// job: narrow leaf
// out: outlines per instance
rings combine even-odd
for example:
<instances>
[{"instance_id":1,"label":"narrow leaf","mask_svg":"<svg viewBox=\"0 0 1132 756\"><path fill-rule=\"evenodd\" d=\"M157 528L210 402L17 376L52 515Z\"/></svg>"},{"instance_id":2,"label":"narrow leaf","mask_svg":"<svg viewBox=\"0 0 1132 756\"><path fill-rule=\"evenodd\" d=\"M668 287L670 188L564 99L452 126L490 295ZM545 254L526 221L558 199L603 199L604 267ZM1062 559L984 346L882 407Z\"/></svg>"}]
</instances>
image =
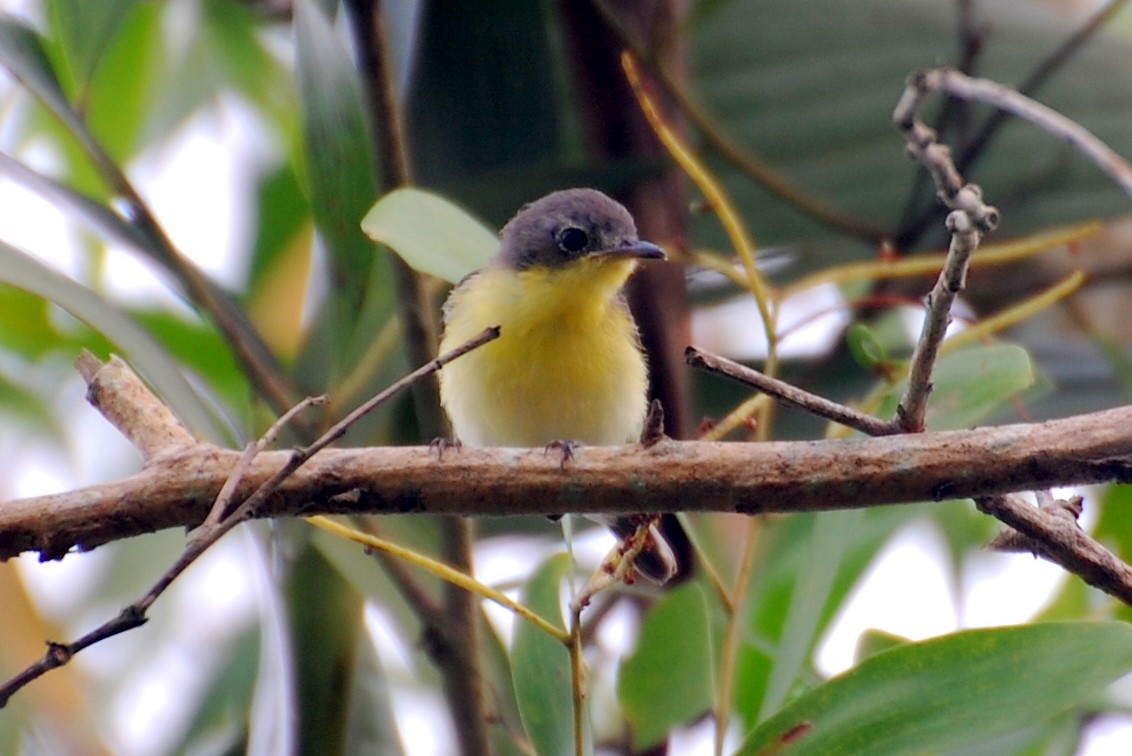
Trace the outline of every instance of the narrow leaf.
<instances>
[{"instance_id":1,"label":"narrow leaf","mask_svg":"<svg viewBox=\"0 0 1132 756\"><path fill-rule=\"evenodd\" d=\"M519 621L516 628L513 652L512 670L522 723L535 752L542 756L565 756L573 753L573 732L570 659L568 651L562 642L527 622ZM522 603L546 619L561 621L560 588L563 579L570 569L570 560L566 554L556 554L543 563L535 573L523 591Z\"/></svg>"},{"instance_id":2,"label":"narrow leaf","mask_svg":"<svg viewBox=\"0 0 1132 756\"><path fill-rule=\"evenodd\" d=\"M177 364L154 338L125 313L86 287L68 278L14 247L0 241L0 281L26 290L53 302L107 337L121 348L132 365L150 381L158 393L192 429L216 439L222 438L209 411L181 373Z\"/></svg>"}]
</instances>

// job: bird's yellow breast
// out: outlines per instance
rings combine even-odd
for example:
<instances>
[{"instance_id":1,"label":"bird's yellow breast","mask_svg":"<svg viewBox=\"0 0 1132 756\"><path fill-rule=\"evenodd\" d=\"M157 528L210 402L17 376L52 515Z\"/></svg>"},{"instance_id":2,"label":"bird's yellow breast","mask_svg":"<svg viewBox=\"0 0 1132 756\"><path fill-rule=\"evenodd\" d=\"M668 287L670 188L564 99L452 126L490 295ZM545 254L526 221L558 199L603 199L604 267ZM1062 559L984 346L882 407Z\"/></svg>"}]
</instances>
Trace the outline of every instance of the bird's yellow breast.
<instances>
[{"instance_id":1,"label":"bird's yellow breast","mask_svg":"<svg viewBox=\"0 0 1132 756\"><path fill-rule=\"evenodd\" d=\"M445 308L445 329L441 351L457 347L490 325L501 325L501 337L445 366L440 375L441 397L457 438L471 445L514 446L542 446L554 440L577 440L596 445L614 445L638 440L646 411L647 370L634 322L618 292L636 265L631 260L583 260L560 269L535 268L522 271L490 267L469 278L453 291Z\"/></svg>"}]
</instances>

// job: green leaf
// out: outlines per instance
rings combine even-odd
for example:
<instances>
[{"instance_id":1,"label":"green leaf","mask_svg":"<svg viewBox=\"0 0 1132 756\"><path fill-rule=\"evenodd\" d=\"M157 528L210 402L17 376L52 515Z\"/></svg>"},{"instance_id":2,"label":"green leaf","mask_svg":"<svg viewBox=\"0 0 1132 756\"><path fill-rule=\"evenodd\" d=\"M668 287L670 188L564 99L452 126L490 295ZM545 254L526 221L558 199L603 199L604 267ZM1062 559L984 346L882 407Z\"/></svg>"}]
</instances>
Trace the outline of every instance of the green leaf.
<instances>
[{"instance_id":1,"label":"green leaf","mask_svg":"<svg viewBox=\"0 0 1132 756\"><path fill-rule=\"evenodd\" d=\"M433 275L455 284L468 274L484 266L499 246L498 236L457 205L437 195L414 188L401 188L384 195L373 206L362 221L362 228L369 237L389 247L416 270Z\"/></svg>"},{"instance_id":2,"label":"green leaf","mask_svg":"<svg viewBox=\"0 0 1132 756\"><path fill-rule=\"evenodd\" d=\"M152 246L149 239L132 224L105 204L29 167L7 155L0 154L0 171L68 213L71 218L81 220L99 233L109 238L147 253Z\"/></svg>"},{"instance_id":3,"label":"green leaf","mask_svg":"<svg viewBox=\"0 0 1132 756\"><path fill-rule=\"evenodd\" d=\"M106 158L87 126L72 108L61 86L56 72L44 48L43 42L38 33L15 18L6 14L0 14L0 65L4 66L48 108L81 144L85 152L97 162Z\"/></svg>"},{"instance_id":4,"label":"green leaf","mask_svg":"<svg viewBox=\"0 0 1132 756\"><path fill-rule=\"evenodd\" d=\"M751 586L742 603L747 608L742 643L735 670L734 706L742 722L753 727L760 711L774 711L776 707L764 703L772 695L781 703L782 695L790 695L804 671L805 648L811 651L881 547L899 526L923 514L915 507L867 509L857 517L834 517L831 522L818 523L834 513L799 514L760 528L758 554ZM787 638L788 631L801 633L798 639ZM842 543L830 546L835 533ZM829 555L814 549L831 549ZM815 621L814 610L821 607Z\"/></svg>"},{"instance_id":5,"label":"green leaf","mask_svg":"<svg viewBox=\"0 0 1132 756\"><path fill-rule=\"evenodd\" d=\"M744 148L758 150L781 174L821 203L892 230L908 205L912 179L920 169L906 160L891 128L891 113L910 71L938 65L958 65L954 7L931 0L856 0L816 0L802 4L785 0L731 0L690 26L690 88L723 131ZM1008 223L1012 234L1104 214L1128 212L1128 198L1116 185L1077 153L1063 148L1039 128L1015 122L1001 131L982 161L963 178L981 184L989 203L1025 198L1011 204ZM1112 88L1111 81L1123 81L1132 63L1132 48L1116 35L1097 34L1062 65L1035 96L1090 129L1120 154L1132 154L1132 133L1125 127L1132 112L1132 88ZM1009 83L1023 81L1069 34L1065 18L1024 0L1002 0L982 5L979 22L995 32L979 55L978 75ZM803 236L830 235L717 156L708 157L762 243L796 242ZM957 108L964 131L972 132L987 115L987 108ZM875 247L834 245L829 254L874 257ZM931 189L921 193L917 206L936 203ZM877 18L884 18L883 44L877 44ZM854 72L848 79L829 75L831 70ZM943 100L935 97L929 105L933 113ZM957 128L944 135L951 145ZM934 239L943 239L941 223Z\"/></svg>"},{"instance_id":6,"label":"green leaf","mask_svg":"<svg viewBox=\"0 0 1132 756\"><path fill-rule=\"evenodd\" d=\"M308 543L292 546L300 551L291 567L286 592L297 678L298 724L298 752L334 755L346 753L351 692L354 688L359 638L363 633L363 599L324 557L321 552ZM293 540L306 539L306 534L292 530L288 536Z\"/></svg>"},{"instance_id":7,"label":"green leaf","mask_svg":"<svg viewBox=\"0 0 1132 756\"><path fill-rule=\"evenodd\" d=\"M761 708L759 720L778 709L793 689L799 678L807 668L807 662L828 616L830 599L837 594L837 580L850 546L864 518L861 511L824 512L815 518L804 552L808 555L794 574L793 596L787 605L781 633L773 657L773 662Z\"/></svg>"},{"instance_id":8,"label":"green leaf","mask_svg":"<svg viewBox=\"0 0 1132 756\"><path fill-rule=\"evenodd\" d=\"M63 430L55 421L48 404L36 393L12 381L5 375L0 372L0 413L4 415L6 428L11 432L16 420L26 423L27 427L41 433L46 431L63 444L65 437ZM0 322L6 323L0 314Z\"/></svg>"},{"instance_id":9,"label":"green leaf","mask_svg":"<svg viewBox=\"0 0 1132 756\"><path fill-rule=\"evenodd\" d=\"M1071 622L964 631L918 643L911 643L874 656L852 670L809 691L751 732L737 753L758 754L783 751L795 756L806 754L887 754L932 753L973 745L1031 727L1092 699L1110 683L1132 668L1132 629L1123 623Z\"/></svg>"},{"instance_id":10,"label":"green leaf","mask_svg":"<svg viewBox=\"0 0 1132 756\"><path fill-rule=\"evenodd\" d=\"M687 583L671 591L649 611L642 624L635 652L622 663L618 683L618 696L631 727L634 750L646 750L663 740L671 727L690 721L711 707L713 696L712 676L708 673L713 667L707 603L701 586Z\"/></svg>"},{"instance_id":11,"label":"green leaf","mask_svg":"<svg viewBox=\"0 0 1132 756\"><path fill-rule=\"evenodd\" d=\"M159 4L145 3L134 9L124 21L105 50L89 85L85 98L76 100L76 108L82 115L90 131L97 136L100 145L121 166L138 156L143 146L142 139L152 100L167 83L160 77L165 39L165 9Z\"/></svg>"},{"instance_id":12,"label":"green leaf","mask_svg":"<svg viewBox=\"0 0 1132 756\"><path fill-rule=\"evenodd\" d=\"M115 36L136 4L138 0L103 0L99 2L88 2L84 0L51 0L52 17L73 78L80 90L85 89L93 77L98 66Z\"/></svg>"},{"instance_id":13,"label":"green leaf","mask_svg":"<svg viewBox=\"0 0 1132 756\"><path fill-rule=\"evenodd\" d=\"M152 383L157 392L191 428L198 432L218 439L222 437L214 422L210 412L181 373L178 365L155 339L126 314L91 290L68 278L10 245L0 242L0 281L16 286L53 302L104 335L120 347L131 364Z\"/></svg>"},{"instance_id":14,"label":"green leaf","mask_svg":"<svg viewBox=\"0 0 1132 756\"><path fill-rule=\"evenodd\" d=\"M570 656L565 644L528 622L518 619L514 640L512 670L522 723L535 752L541 756L566 756L574 753L573 718ZM523 591L522 603L545 618L561 625L560 586L571 567L568 555L561 553L548 558L534 574Z\"/></svg>"},{"instance_id":15,"label":"green leaf","mask_svg":"<svg viewBox=\"0 0 1132 756\"><path fill-rule=\"evenodd\" d=\"M887 348L871 327L863 323L855 323L847 329L845 337L848 348L854 359L863 367L870 370L874 370L879 366L888 364L890 360Z\"/></svg>"},{"instance_id":16,"label":"green leaf","mask_svg":"<svg viewBox=\"0 0 1132 756\"><path fill-rule=\"evenodd\" d=\"M896 647L906 644L910 642L908 638L881 630L871 628L866 630L859 636L855 656L857 664L869 658Z\"/></svg>"},{"instance_id":17,"label":"green leaf","mask_svg":"<svg viewBox=\"0 0 1132 756\"><path fill-rule=\"evenodd\" d=\"M934 388L929 399L927 418L927 426L932 430L967 428L987 419L1010 399L1033 384L1035 380L1035 373L1028 353L1020 346L1001 344L989 346L973 346L945 354L937 361L933 375ZM906 381L901 381L877 415L888 418L895 414L896 405L906 386Z\"/></svg>"},{"instance_id":18,"label":"green leaf","mask_svg":"<svg viewBox=\"0 0 1132 756\"><path fill-rule=\"evenodd\" d=\"M370 125L363 106L364 100L354 67L346 53L347 47L335 32L332 22L314 0L298 0L294 4L294 22L296 53L296 75L300 98L306 185L317 227L327 248L332 284L342 307L342 315L355 313L363 298L363 291L374 256L372 246L358 229L358 222L377 193Z\"/></svg>"}]
</instances>

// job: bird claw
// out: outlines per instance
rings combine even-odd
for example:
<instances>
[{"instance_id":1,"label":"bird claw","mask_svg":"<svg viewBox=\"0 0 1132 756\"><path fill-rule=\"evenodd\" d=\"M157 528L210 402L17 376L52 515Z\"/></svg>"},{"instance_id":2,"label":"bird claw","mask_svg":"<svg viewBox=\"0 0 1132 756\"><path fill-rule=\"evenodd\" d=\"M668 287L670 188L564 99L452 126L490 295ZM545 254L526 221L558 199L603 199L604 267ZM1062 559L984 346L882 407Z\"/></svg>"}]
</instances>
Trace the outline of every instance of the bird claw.
<instances>
[{"instance_id":1,"label":"bird claw","mask_svg":"<svg viewBox=\"0 0 1132 756\"><path fill-rule=\"evenodd\" d=\"M430 451L435 450L437 454L437 460L442 461L444 451L448 449L453 448L458 450L462 448L462 443L458 438L436 437L431 440L428 445Z\"/></svg>"},{"instance_id":2,"label":"bird claw","mask_svg":"<svg viewBox=\"0 0 1132 756\"><path fill-rule=\"evenodd\" d=\"M567 461L574 460L574 450L584 445L584 442L579 440L568 440L556 439L547 444L544 450L544 455L548 454L552 449L561 452L560 469L565 470Z\"/></svg>"}]
</instances>

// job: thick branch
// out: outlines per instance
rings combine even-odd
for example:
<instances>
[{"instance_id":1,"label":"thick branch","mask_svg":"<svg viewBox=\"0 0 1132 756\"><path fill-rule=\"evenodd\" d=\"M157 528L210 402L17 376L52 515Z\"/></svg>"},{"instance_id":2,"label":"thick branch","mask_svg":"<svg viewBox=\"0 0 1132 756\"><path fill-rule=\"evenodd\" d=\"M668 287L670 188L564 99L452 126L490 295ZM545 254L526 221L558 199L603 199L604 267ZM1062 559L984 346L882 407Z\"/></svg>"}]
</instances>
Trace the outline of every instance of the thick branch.
<instances>
[{"instance_id":1,"label":"thick branch","mask_svg":"<svg viewBox=\"0 0 1132 756\"><path fill-rule=\"evenodd\" d=\"M540 449L467 448L446 451L441 459L424 447L324 449L298 470L254 514L260 517L307 515L317 513L437 513L471 515L505 515L570 512L730 511L748 513L815 511L987 495L1064 485L1132 480L1132 406L1050 422L882 438L807 442L719 443L663 441L647 449L637 447L581 447L563 468L559 456ZM72 492L7 502L0 506L0 559L35 550L45 559L58 558L72 548L89 549L106 542L170 527L195 527L202 519L241 453L204 444L164 456L132 478ZM255 459L237 495L243 497L289 461L292 452L265 452Z\"/></svg>"}]
</instances>

